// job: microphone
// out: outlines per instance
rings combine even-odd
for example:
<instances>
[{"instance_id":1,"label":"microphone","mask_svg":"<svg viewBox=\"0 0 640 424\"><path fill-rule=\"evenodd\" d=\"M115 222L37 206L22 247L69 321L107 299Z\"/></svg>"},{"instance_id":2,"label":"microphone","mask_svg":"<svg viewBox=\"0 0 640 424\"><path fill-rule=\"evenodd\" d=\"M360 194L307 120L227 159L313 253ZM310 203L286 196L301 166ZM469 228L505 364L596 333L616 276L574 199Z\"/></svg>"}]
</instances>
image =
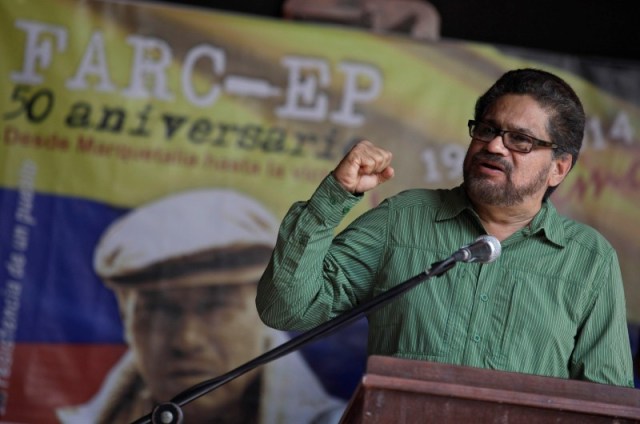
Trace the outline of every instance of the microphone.
<instances>
[{"instance_id":1,"label":"microphone","mask_svg":"<svg viewBox=\"0 0 640 424\"><path fill-rule=\"evenodd\" d=\"M489 263L497 259L501 253L501 245L496 237L488 235L483 235L479 237L472 243L462 247L451 256L456 260L456 261L470 263L470 262Z\"/></svg>"}]
</instances>

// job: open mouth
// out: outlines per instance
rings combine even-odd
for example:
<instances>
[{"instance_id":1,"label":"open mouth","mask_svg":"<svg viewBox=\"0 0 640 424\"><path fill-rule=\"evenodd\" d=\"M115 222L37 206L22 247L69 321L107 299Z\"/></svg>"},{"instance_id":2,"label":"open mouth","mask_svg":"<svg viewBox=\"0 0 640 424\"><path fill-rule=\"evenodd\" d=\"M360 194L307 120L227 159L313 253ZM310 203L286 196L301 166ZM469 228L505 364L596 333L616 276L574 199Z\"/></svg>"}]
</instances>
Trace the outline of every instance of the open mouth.
<instances>
[{"instance_id":1,"label":"open mouth","mask_svg":"<svg viewBox=\"0 0 640 424\"><path fill-rule=\"evenodd\" d=\"M497 172L504 173L508 173L509 168L509 164L501 158L480 154L477 154L473 159L473 163L477 168L493 173Z\"/></svg>"},{"instance_id":2,"label":"open mouth","mask_svg":"<svg viewBox=\"0 0 640 424\"><path fill-rule=\"evenodd\" d=\"M484 168L486 168L490 170L495 171L505 172L504 167L501 166L501 165L491 162L480 162L479 165Z\"/></svg>"}]
</instances>

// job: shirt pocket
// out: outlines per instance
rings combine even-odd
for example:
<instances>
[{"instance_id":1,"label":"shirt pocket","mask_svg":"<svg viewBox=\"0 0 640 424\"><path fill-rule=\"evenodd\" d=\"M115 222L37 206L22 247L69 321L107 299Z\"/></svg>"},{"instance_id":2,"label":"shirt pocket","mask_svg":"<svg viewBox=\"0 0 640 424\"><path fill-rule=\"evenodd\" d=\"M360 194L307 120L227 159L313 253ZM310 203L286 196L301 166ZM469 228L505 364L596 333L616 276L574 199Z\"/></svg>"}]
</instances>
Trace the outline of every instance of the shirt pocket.
<instances>
[{"instance_id":1,"label":"shirt pocket","mask_svg":"<svg viewBox=\"0 0 640 424\"><path fill-rule=\"evenodd\" d=\"M552 375L564 375L567 371L577 329L576 307L579 297L577 286L558 278L541 274L512 272L507 274L495 289L496 305L492 315L492 333L497 336L489 347L491 351L487 363L491 368Z\"/></svg>"}]
</instances>

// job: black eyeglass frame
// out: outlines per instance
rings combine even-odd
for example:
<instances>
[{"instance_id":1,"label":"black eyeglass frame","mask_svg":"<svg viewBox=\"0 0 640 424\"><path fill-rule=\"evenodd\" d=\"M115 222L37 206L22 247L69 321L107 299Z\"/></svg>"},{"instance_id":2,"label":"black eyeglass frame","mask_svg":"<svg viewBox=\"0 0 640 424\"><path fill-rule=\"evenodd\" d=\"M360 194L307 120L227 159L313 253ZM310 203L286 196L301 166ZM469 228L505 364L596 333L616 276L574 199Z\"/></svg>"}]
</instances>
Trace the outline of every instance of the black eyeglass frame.
<instances>
[{"instance_id":1,"label":"black eyeglass frame","mask_svg":"<svg viewBox=\"0 0 640 424\"><path fill-rule=\"evenodd\" d=\"M552 142L541 140L526 134L516 131L504 130L493 126L484 122L473 120L469 120L468 123L469 134L472 138L486 143L490 142L494 138L498 136L502 137L504 146L510 150L521 153L530 153L534 148L534 146L547 147L545 148L557 149L561 147L557 144ZM527 150L518 150L511 145L505 142L504 134L508 133L516 134L530 140L529 149ZM485 125L493 130L493 138L489 140L484 140L479 138L473 134L473 128L479 124Z\"/></svg>"}]
</instances>

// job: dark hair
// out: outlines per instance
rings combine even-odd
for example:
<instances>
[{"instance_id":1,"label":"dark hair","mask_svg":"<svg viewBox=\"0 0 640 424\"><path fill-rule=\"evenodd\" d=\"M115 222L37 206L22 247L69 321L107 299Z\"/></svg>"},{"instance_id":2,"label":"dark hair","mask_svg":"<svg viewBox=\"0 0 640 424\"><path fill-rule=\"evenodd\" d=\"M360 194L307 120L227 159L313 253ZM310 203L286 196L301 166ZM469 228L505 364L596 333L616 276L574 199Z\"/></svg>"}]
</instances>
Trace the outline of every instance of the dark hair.
<instances>
[{"instance_id":1,"label":"dark hair","mask_svg":"<svg viewBox=\"0 0 640 424\"><path fill-rule=\"evenodd\" d=\"M476 101L474 119L481 121L487 111L500 97L508 94L529 95L539 103L550 115L547 129L552 141L560 146L558 149L554 150L554 158L569 153L572 157L572 169L577 161L583 140L585 123L585 113L581 102L574 90L561 78L549 72L537 69L517 69L505 73ZM556 187L550 187L545 194L545 199L554 191Z\"/></svg>"}]
</instances>

